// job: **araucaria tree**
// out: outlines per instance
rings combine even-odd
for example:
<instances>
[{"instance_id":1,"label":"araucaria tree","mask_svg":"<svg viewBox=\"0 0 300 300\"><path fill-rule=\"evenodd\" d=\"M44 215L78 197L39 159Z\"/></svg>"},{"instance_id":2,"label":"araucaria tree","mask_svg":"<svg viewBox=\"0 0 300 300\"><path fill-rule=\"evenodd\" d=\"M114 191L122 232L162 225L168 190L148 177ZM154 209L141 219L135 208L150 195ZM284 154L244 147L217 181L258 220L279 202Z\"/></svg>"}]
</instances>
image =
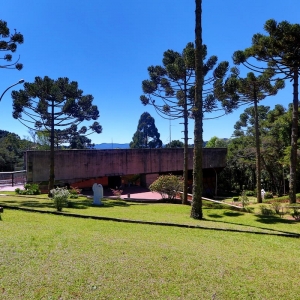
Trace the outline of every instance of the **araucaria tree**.
<instances>
[{"instance_id":1,"label":"araucaria tree","mask_svg":"<svg viewBox=\"0 0 300 300\"><path fill-rule=\"evenodd\" d=\"M279 196L285 194L286 182L288 178L287 169L289 162L290 138L292 125L292 104L287 110L283 106L277 104L272 111L268 106L258 105L258 111L261 146L261 180L264 189L270 191ZM246 189L247 190L254 190L256 186L255 160L255 142L254 138L255 132L255 119L254 106L246 108L235 125L234 137L230 142L228 146L227 165L220 177L220 182L226 185L222 187L229 191ZM297 126L300 127L300 121ZM299 161L297 167L299 169Z\"/></svg>"},{"instance_id":2,"label":"araucaria tree","mask_svg":"<svg viewBox=\"0 0 300 300\"><path fill-rule=\"evenodd\" d=\"M246 104L254 104L254 126L255 130L254 134L255 138L256 158L256 179L257 199L258 203L262 203L261 190L261 158L260 147L261 143L260 138L260 133L258 113L258 102L266 98L266 97L276 95L278 91L284 87L284 81L279 79L273 79L274 71L269 69L266 70L257 76L252 72L248 73L245 78L240 77L238 69L232 67L232 74L223 85L220 79L215 82L215 92L217 97L221 100L227 101L232 95L231 104L234 108ZM271 84L273 80L275 84Z\"/></svg>"},{"instance_id":3,"label":"araucaria tree","mask_svg":"<svg viewBox=\"0 0 300 300\"><path fill-rule=\"evenodd\" d=\"M7 22L0 20L0 51L5 52L10 52L14 53L17 49L17 44L22 44L24 41L23 35L15 30L16 31L12 34L11 34L9 29L7 26ZM7 53L2 57L0 58L6 62L5 64L0 64L0 68L13 69L22 70L23 66L19 61L19 57L14 61L12 61L12 54L8 53Z\"/></svg>"},{"instance_id":4,"label":"araucaria tree","mask_svg":"<svg viewBox=\"0 0 300 300\"><path fill-rule=\"evenodd\" d=\"M84 121L98 120L99 116L99 112L97 106L93 104L93 95L83 95L83 91L78 88L78 83L74 81L70 82L68 78L60 78L53 80L46 76L44 78L36 77L34 83L24 83L24 90L16 91L12 91L13 105L13 117L29 128L37 130L47 130L50 134L50 159L49 192L54 186L55 176L54 167L55 130L61 128L65 131L70 130ZM79 130L82 133L88 134L93 132L102 133L102 126L96 121L88 127L84 126Z\"/></svg>"},{"instance_id":5,"label":"araucaria tree","mask_svg":"<svg viewBox=\"0 0 300 300\"><path fill-rule=\"evenodd\" d=\"M195 96L195 50L194 43L188 43L181 53L170 50L165 51L163 55L163 66L150 66L148 69L150 80L145 80L141 83L144 94L140 98L143 105L152 105L161 117L171 120L178 119L183 119L184 129L184 161L183 172L184 182L183 203L187 205L187 184L188 180L187 176L188 170L188 118L193 117L193 111ZM203 75L205 79L204 83L207 87L203 94L204 98L203 102L204 112L211 112L218 109L217 100L214 96L212 86L212 82L217 78L223 77L228 69L228 62L222 62L216 66L217 62L217 56L210 56L203 65ZM207 55L207 48L204 44L202 47L202 59L205 60Z\"/></svg>"},{"instance_id":6,"label":"araucaria tree","mask_svg":"<svg viewBox=\"0 0 300 300\"><path fill-rule=\"evenodd\" d=\"M160 139L160 135L155 125L155 121L153 117L147 112L144 112L141 116L138 123L137 130L133 136L133 140L130 144L130 148L161 148L162 146L162 142Z\"/></svg>"},{"instance_id":7,"label":"araucaria tree","mask_svg":"<svg viewBox=\"0 0 300 300\"><path fill-rule=\"evenodd\" d=\"M290 24L289 22L285 21L278 23L275 20L271 19L265 23L264 28L267 32L268 36L259 33L254 35L252 39L252 46L242 51L237 51L234 56L234 58L237 63L241 63L257 71L261 70L261 66L254 66L248 59L252 57L255 58L260 62L266 62L269 68L273 69L276 74L282 75L282 79L287 79L293 82L293 110L292 125L291 142L290 163L289 194L291 203L296 203L296 177L297 155L298 125L298 117L299 95L298 91L300 68L300 24Z\"/></svg>"}]
</instances>

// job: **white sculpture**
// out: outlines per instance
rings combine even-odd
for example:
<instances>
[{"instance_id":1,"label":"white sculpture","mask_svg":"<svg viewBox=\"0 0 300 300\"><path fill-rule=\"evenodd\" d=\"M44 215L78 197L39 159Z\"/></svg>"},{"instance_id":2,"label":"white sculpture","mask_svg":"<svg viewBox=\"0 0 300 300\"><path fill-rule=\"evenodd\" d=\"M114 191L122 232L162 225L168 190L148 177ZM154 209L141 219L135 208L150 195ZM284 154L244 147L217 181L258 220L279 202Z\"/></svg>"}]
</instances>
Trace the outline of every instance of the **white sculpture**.
<instances>
[{"instance_id":1,"label":"white sculpture","mask_svg":"<svg viewBox=\"0 0 300 300\"><path fill-rule=\"evenodd\" d=\"M263 189L261 189L261 196L263 200L265 195L265 190Z\"/></svg>"},{"instance_id":2,"label":"white sculpture","mask_svg":"<svg viewBox=\"0 0 300 300\"><path fill-rule=\"evenodd\" d=\"M93 202L94 205L103 205L101 201L101 200L103 197L103 188L101 184L94 183L92 187L93 193L94 193Z\"/></svg>"}]
</instances>

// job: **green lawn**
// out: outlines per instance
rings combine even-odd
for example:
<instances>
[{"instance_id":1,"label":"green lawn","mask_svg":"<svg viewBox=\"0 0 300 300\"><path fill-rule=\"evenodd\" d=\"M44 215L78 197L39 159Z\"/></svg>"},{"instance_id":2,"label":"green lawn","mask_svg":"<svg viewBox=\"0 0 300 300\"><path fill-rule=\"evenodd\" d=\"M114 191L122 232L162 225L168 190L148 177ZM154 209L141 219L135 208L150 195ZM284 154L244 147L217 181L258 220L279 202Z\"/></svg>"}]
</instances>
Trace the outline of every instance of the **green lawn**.
<instances>
[{"instance_id":1,"label":"green lawn","mask_svg":"<svg viewBox=\"0 0 300 300\"><path fill-rule=\"evenodd\" d=\"M204 208L205 220L197 221L189 218L190 207L181 205L163 204L140 204L118 201L104 200L104 207L93 207L84 198L75 202L75 208L66 208L64 212L131 219L196 225L208 228L229 228L249 231L248 232L230 232L218 230L204 230L200 228L184 228L168 226L159 226L77 218L5 209L0 222L1 233L0 280L0 299L273 299L300 299L298 276L300 270L299 261L300 250L298 238L290 238L278 236L249 233L251 231L278 232L283 231L300 233L299 223L274 217L263 218L258 215L223 209ZM52 204L48 199L24 198L12 196L0 196L0 205L8 204L45 210L54 211Z\"/></svg>"},{"instance_id":2,"label":"green lawn","mask_svg":"<svg viewBox=\"0 0 300 300\"><path fill-rule=\"evenodd\" d=\"M203 227L225 229L249 231L276 233L296 233L300 234L300 222L296 222L292 220L282 219L278 216L271 216L265 217L258 213L259 212L258 205L250 205L256 213L247 213L240 211L234 211L229 208L224 208L220 205L211 205L203 208L204 220L201 221L190 218L190 206L171 204L155 204L126 202L122 200L103 199L104 207L96 207L92 206L92 200L85 197L71 200L74 208L64 208L63 213L93 216L140 221L169 223ZM37 196L18 196L12 195L0 196L0 205L7 205L35 209L45 211L55 211L53 201L45 195ZM208 204L204 200L203 204Z\"/></svg>"}]
</instances>

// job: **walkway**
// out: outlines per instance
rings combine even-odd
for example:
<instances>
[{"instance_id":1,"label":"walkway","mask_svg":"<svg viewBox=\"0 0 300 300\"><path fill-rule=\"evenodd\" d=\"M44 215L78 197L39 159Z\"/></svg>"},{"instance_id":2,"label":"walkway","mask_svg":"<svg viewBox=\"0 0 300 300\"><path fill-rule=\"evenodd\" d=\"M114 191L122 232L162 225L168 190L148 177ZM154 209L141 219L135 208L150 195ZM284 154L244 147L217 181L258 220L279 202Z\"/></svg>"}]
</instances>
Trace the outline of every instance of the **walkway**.
<instances>
[{"instance_id":1,"label":"walkway","mask_svg":"<svg viewBox=\"0 0 300 300\"><path fill-rule=\"evenodd\" d=\"M162 198L160 194L156 192L153 192L149 191L149 189L138 186L133 186L129 187L124 188L122 193L121 198L126 200L129 201L133 201L140 202L138 201L145 202L157 202L161 201ZM105 188L104 191L104 197L106 197L110 198L114 197L113 193L110 188ZM90 191L82 191L82 195L92 196L94 192Z\"/></svg>"},{"instance_id":2,"label":"walkway","mask_svg":"<svg viewBox=\"0 0 300 300\"><path fill-rule=\"evenodd\" d=\"M121 196L121 199L124 199L126 201L136 202L151 203L155 203L164 202L160 194L156 192L152 192L148 189L143 187L137 186L133 186L129 187L125 187ZM0 186L0 194L2 190L3 191L15 191L16 188L24 189L24 185L17 185L13 187L11 186ZM242 209L242 207L240 206L222 202L222 201L215 200L202 197L202 199L212 202L220 204L224 204L238 209ZM104 197L111 198L115 198L111 189L105 187L104 192ZM91 197L93 196L93 191L89 190L85 191L83 189L82 193L84 196ZM191 202L190 198L188 201Z\"/></svg>"},{"instance_id":3,"label":"walkway","mask_svg":"<svg viewBox=\"0 0 300 300\"><path fill-rule=\"evenodd\" d=\"M156 202L160 201L162 197L159 193L149 191L149 189L137 186L134 186L130 187L126 187L123 191L121 198L124 199L128 200L128 194L130 194L130 200L135 201L152 202ZM24 185L17 185L13 186L0 186L0 193L3 191L15 191L16 188L24 189ZM107 197L113 197L113 194L111 190L105 187L104 192L104 196ZM94 192L90 191L82 191L82 194L88 196L92 196Z\"/></svg>"}]
</instances>

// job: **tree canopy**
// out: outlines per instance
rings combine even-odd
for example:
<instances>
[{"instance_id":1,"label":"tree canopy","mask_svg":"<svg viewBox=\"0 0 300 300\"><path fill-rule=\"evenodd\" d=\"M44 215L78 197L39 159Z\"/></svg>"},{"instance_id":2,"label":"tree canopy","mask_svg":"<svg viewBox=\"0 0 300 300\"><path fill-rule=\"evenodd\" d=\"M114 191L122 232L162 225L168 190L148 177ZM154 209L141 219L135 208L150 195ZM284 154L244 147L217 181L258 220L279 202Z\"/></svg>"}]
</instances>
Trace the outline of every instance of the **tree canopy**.
<instances>
[{"instance_id":1,"label":"tree canopy","mask_svg":"<svg viewBox=\"0 0 300 300\"><path fill-rule=\"evenodd\" d=\"M217 136L214 136L206 143L205 148L227 148L228 144L230 140L222 138L218 138Z\"/></svg>"},{"instance_id":2,"label":"tree canopy","mask_svg":"<svg viewBox=\"0 0 300 300\"><path fill-rule=\"evenodd\" d=\"M23 151L31 148L33 144L25 139L21 139L17 134L6 131L0 130L0 172L10 171L14 171L16 167L23 168L24 159L23 158Z\"/></svg>"},{"instance_id":3,"label":"tree canopy","mask_svg":"<svg viewBox=\"0 0 300 300\"><path fill-rule=\"evenodd\" d=\"M184 118L184 114L187 110L188 116L192 117L195 98L195 48L194 43L190 42L186 46L181 53L169 49L163 53L163 65L152 66L148 67L149 79L142 82L142 87L144 94L140 98L143 105L152 105L156 110L160 116L169 119L173 119ZM214 55L206 59L207 55L207 46L202 44L202 49L203 69L204 84L206 87L203 93L203 112L211 112L217 109L217 99L214 94L212 84L216 79L224 77L228 69L228 62L224 61L217 65L218 58Z\"/></svg>"},{"instance_id":4,"label":"tree canopy","mask_svg":"<svg viewBox=\"0 0 300 300\"><path fill-rule=\"evenodd\" d=\"M84 121L97 120L99 117L99 112L97 106L92 104L93 99L93 95L83 95L83 91L78 88L78 83L74 81L70 82L68 78L58 78L56 81L46 76L44 78L36 77L34 83L24 83L24 90L16 91L12 91L13 105L13 117L29 128L37 130L44 129L50 132L52 127L66 129L71 129L71 126L80 124ZM101 133L102 129L98 122L95 122L88 128L84 125L80 130L85 133L89 130L94 132Z\"/></svg>"},{"instance_id":5,"label":"tree canopy","mask_svg":"<svg viewBox=\"0 0 300 300\"><path fill-rule=\"evenodd\" d=\"M172 141L166 144L165 147L166 148L182 148L184 147L184 143L182 141L176 140L172 140Z\"/></svg>"},{"instance_id":6,"label":"tree canopy","mask_svg":"<svg viewBox=\"0 0 300 300\"><path fill-rule=\"evenodd\" d=\"M130 148L161 148L162 146L162 142L160 139L160 135L155 125L155 121L153 117L147 112L144 112L141 116L137 127L137 131L134 133L132 141L130 144Z\"/></svg>"},{"instance_id":7,"label":"tree canopy","mask_svg":"<svg viewBox=\"0 0 300 300\"><path fill-rule=\"evenodd\" d=\"M175 119L182 118L184 126L184 164L183 168L184 186L183 196L182 200L183 204L187 204L187 188L188 180L187 176L188 170L188 118L194 118L193 111L195 100L195 48L194 43L190 42L186 46L181 53L169 49L163 53L162 66L150 66L148 69L150 79L142 81L142 87L144 94L140 98L143 105L152 105L161 117L170 119ZM207 55L207 49L206 45L201 45L202 51L202 59L207 61L202 64L202 68L205 88L203 92L203 112L211 112L217 109L217 100L214 95L212 83L216 78L220 78L224 76L228 68L228 62L222 62L216 66L218 58L214 55L206 59Z\"/></svg>"},{"instance_id":8,"label":"tree canopy","mask_svg":"<svg viewBox=\"0 0 300 300\"><path fill-rule=\"evenodd\" d=\"M287 109L278 104L272 111L268 106L258 106L258 117L260 125L261 151L261 184L263 188L280 196L287 191L286 186L289 176L287 173L290 161L290 136L292 125L292 103ZM228 145L227 166L221 174L219 182L229 191L234 189L239 191L243 189L255 190L257 178L255 170L256 164L254 106L248 108L240 115L240 119L235 124L234 136L230 141ZM298 171L297 182L300 180ZM298 162L297 171L300 168ZM300 124L298 119L298 128ZM297 155L300 156L299 150Z\"/></svg>"},{"instance_id":9,"label":"tree canopy","mask_svg":"<svg viewBox=\"0 0 300 300\"><path fill-rule=\"evenodd\" d=\"M0 58L6 62L7 63L0 65L0 68L13 69L21 70L23 68L23 64L19 63L19 56L16 60L12 61L13 57L11 53L15 53L17 49L18 44L22 44L24 41L23 35L15 30L14 33L11 33L10 30L7 25L7 22L0 20L0 51L5 52L7 53L2 57Z\"/></svg>"},{"instance_id":10,"label":"tree canopy","mask_svg":"<svg viewBox=\"0 0 300 300\"><path fill-rule=\"evenodd\" d=\"M247 48L243 51L239 50L234 53L233 58L236 64L243 64L252 70L262 72L261 62L267 63L267 68L284 79L287 79L293 81L293 111L291 139L290 172L289 188L290 194L290 203L296 203L296 177L297 155L298 123L298 118L299 94L298 90L300 69L300 50L299 46L300 42L300 24L290 24L289 22L285 21L278 23L273 19L271 19L265 22L264 28L268 35L264 35L259 33L253 35L251 47ZM255 59L260 63L255 65L250 61L250 57Z\"/></svg>"},{"instance_id":11,"label":"tree canopy","mask_svg":"<svg viewBox=\"0 0 300 300\"><path fill-rule=\"evenodd\" d=\"M24 90L16 91L12 91L13 105L13 117L28 127L39 131L44 129L50 133L50 167L49 190L53 189L54 185L54 159L55 129L62 129L64 134L77 130L77 126L84 121L95 121L88 127L83 125L77 132L86 135L94 132L98 133L102 133L102 126L96 121L99 117L99 111L96 105L93 105L93 95L84 95L82 90L78 89L78 83L74 81L70 82L68 78L58 78L56 81L46 76L44 78L36 77L34 83L24 83Z\"/></svg>"}]
</instances>

